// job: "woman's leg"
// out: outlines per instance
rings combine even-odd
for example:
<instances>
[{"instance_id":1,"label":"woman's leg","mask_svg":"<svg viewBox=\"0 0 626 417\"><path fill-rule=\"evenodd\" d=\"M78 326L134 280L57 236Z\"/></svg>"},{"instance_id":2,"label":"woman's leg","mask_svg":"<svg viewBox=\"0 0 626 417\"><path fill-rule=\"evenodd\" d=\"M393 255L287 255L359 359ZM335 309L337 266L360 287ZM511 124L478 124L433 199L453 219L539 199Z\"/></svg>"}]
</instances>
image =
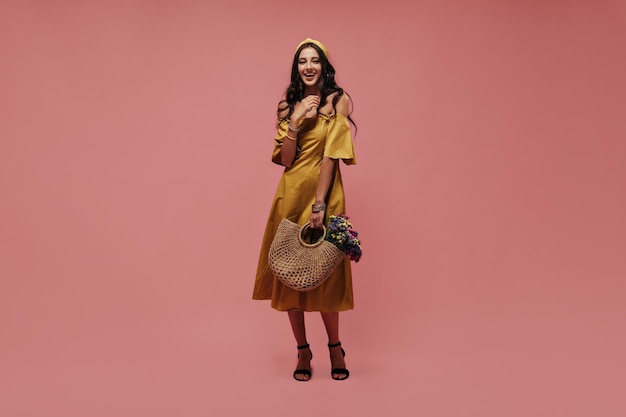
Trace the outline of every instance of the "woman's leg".
<instances>
[{"instance_id":1,"label":"woman's leg","mask_svg":"<svg viewBox=\"0 0 626 417\"><path fill-rule=\"evenodd\" d=\"M303 345L307 344L306 331L305 326L304 315L304 311L288 311L288 314L294 336L298 345Z\"/></svg>"},{"instance_id":2,"label":"woman's leg","mask_svg":"<svg viewBox=\"0 0 626 417\"><path fill-rule=\"evenodd\" d=\"M289 311L288 314L294 336L298 346L302 346L307 345L307 341L304 317L304 311ZM310 363L312 355L310 349L298 349L298 363L296 369L298 370L302 369L311 371ZM308 375L295 372L294 378L305 381L309 379Z\"/></svg>"},{"instance_id":3,"label":"woman's leg","mask_svg":"<svg viewBox=\"0 0 626 417\"><path fill-rule=\"evenodd\" d=\"M339 312L325 313L322 312L321 314L324 322L328 337L328 341L329 345L333 345L339 342ZM331 366L333 368L346 368L344 357L341 350L341 346L337 346L329 349L330 350ZM337 379L345 379L348 375L344 373L333 373L332 376Z\"/></svg>"}]
</instances>

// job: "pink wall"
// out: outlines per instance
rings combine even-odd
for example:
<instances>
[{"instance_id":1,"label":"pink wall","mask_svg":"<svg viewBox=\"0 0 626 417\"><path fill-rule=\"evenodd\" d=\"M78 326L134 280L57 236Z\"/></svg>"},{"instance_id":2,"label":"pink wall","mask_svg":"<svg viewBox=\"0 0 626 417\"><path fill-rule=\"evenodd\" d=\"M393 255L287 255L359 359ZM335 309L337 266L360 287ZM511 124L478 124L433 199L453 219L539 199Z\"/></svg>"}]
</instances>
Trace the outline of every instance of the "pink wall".
<instances>
[{"instance_id":1,"label":"pink wall","mask_svg":"<svg viewBox=\"0 0 626 417\"><path fill-rule=\"evenodd\" d=\"M617 415L614 380L623 373L626 209L626 77L626 6L618 1L389 1L384 6L367 1L301 3L253 0L214 3L197 1L63 2L3 2L0 6L0 365L0 415L13 416L210 415L218 410L263 411L273 403L272 394L258 389L268 379L284 393L294 389L289 377L295 351L286 320L250 298L261 235L280 169L270 163L275 107L286 85L294 46L308 35L326 43L341 84L354 98L359 166L344 168L349 213L364 242L364 259L354 266L356 309L344 315L343 339L351 342L354 375L335 404L341 411L356 404L372 411L416 405L402 394L402 387L416 386L424 415ZM467 365L467 375L436 381L443 368L455 375L466 368L433 366L447 352L445 363ZM501 369L516 369L511 387L498 382ZM552 395L538 395L531 387L544 383L546 390L565 387ZM330 383L320 374L314 381L322 393ZM485 391L476 392L476 373L494 377L480 381ZM250 403L237 401L240 392L257 395ZM381 400L357 401L369 392L382 395ZM322 358L322 330L313 326ZM397 385L379 377L392 369ZM276 375L260 374L256 366L268 366ZM256 360L245 354L253 346Z\"/></svg>"}]
</instances>

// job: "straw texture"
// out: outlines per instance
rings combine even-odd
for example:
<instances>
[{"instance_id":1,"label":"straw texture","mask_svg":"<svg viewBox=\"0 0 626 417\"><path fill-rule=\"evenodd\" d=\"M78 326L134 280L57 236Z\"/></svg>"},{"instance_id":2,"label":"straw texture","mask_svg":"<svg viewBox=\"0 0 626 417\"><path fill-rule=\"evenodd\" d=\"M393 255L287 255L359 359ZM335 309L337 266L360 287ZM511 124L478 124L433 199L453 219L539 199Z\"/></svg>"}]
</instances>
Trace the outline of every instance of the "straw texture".
<instances>
[{"instance_id":1,"label":"straw texture","mask_svg":"<svg viewBox=\"0 0 626 417\"><path fill-rule=\"evenodd\" d=\"M327 230L323 230L323 235L319 241L310 244L305 242L302 237L302 232L309 228L308 224L301 226L287 219L282 219L269 251L269 266L276 278L284 285L295 290L305 292L315 289L327 279L344 258L345 254L333 244L323 239Z\"/></svg>"}]
</instances>

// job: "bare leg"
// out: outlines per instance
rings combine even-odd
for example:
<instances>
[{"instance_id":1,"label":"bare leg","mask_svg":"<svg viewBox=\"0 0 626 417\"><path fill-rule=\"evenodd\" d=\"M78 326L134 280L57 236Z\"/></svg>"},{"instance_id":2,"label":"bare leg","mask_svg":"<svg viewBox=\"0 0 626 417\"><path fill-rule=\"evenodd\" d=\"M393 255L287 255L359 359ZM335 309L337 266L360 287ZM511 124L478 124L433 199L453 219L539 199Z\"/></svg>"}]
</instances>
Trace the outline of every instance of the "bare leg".
<instances>
[{"instance_id":1,"label":"bare leg","mask_svg":"<svg viewBox=\"0 0 626 417\"><path fill-rule=\"evenodd\" d=\"M339 342L339 312L334 312L330 313L320 313L324 322L328 337L329 345L335 344ZM346 368L344 357L341 350L341 346L330 348L331 368ZM333 373L333 378L343 379L347 377L347 375L343 373Z\"/></svg>"},{"instance_id":2,"label":"bare leg","mask_svg":"<svg viewBox=\"0 0 626 417\"><path fill-rule=\"evenodd\" d=\"M294 336L298 345L303 345L307 344L306 331L305 326L304 315L304 311L288 311L288 314Z\"/></svg>"},{"instance_id":3,"label":"bare leg","mask_svg":"<svg viewBox=\"0 0 626 417\"><path fill-rule=\"evenodd\" d=\"M288 314L294 336L299 347L307 344L306 329L305 330L304 311L289 311ZM311 370L310 362L312 357L310 349L298 349L298 363L296 369L304 369ZM308 375L295 373L294 378L305 381L309 379Z\"/></svg>"}]
</instances>

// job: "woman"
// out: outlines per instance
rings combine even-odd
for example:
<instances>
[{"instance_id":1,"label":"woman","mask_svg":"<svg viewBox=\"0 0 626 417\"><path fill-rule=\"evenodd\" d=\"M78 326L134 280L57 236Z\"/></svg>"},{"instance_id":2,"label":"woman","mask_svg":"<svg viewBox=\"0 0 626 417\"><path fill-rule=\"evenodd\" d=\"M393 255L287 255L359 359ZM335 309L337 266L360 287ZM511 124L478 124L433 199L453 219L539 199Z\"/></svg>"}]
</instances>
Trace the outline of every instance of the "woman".
<instances>
[{"instance_id":1,"label":"woman","mask_svg":"<svg viewBox=\"0 0 626 417\"><path fill-rule=\"evenodd\" d=\"M340 159L347 165L356 164L350 129L350 98L335 82L335 71L328 59L328 52L324 45L318 41L308 38L298 45L292 64L291 82L285 93L285 99L278 104L278 127L272 161L285 167L276 192L263 239L253 294L253 299L270 299L272 307L280 311L287 311L298 349L298 363L293 375L297 381L308 381L312 375L310 362L313 356L306 337L304 312L320 311L327 332L331 364L331 377L336 380L344 380L350 377L344 359L345 355L339 337L339 312L354 308L353 299L350 260L347 256L327 281L312 291L300 292L284 286L274 278L268 264L268 251L281 220L286 218L300 225L310 223L312 228L321 228L332 214L346 213L343 185L338 163Z\"/></svg>"}]
</instances>

